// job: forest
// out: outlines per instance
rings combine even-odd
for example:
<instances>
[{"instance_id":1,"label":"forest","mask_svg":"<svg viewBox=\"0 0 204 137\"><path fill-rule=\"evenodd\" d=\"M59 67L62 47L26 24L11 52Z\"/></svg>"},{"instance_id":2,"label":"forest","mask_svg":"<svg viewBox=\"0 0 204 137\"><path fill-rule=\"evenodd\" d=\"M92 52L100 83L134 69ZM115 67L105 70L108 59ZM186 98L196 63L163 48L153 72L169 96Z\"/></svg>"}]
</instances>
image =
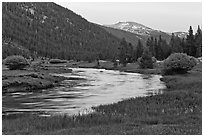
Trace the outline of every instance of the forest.
<instances>
[{"instance_id":1,"label":"forest","mask_svg":"<svg viewBox=\"0 0 204 137\"><path fill-rule=\"evenodd\" d=\"M190 26L187 37L182 39L172 33L171 38L169 43L164 39L160 36L158 37L160 38L152 37L148 38L146 42L146 45L143 45L141 41L139 40L135 50L133 47L130 42L129 45L123 37L123 39L120 43L120 47L119 56L120 60L122 60L122 63L129 63L137 61L138 58L142 56L144 49L146 48L149 50L150 56L154 57L158 60L163 60L173 53L186 53L186 54L197 58L202 56L202 31L200 28L200 26L199 25L197 31L194 35L192 27Z\"/></svg>"},{"instance_id":2,"label":"forest","mask_svg":"<svg viewBox=\"0 0 204 137\"><path fill-rule=\"evenodd\" d=\"M145 43L137 39L134 40L139 42L135 45L136 42L131 43L127 42L124 38L120 40L120 39L107 32L104 28L90 22L68 9L61 7L54 3L20 3L13 2L11 3L2 3L2 41L3 58L12 55L21 55L27 58L35 58L39 56L50 58L66 59L68 60L72 59L77 61L82 60L91 61L100 59L103 60L114 60L119 59L123 62L135 62L142 55L144 48L148 48L152 56L153 56L158 60L163 60L168 57L172 53L177 52L186 53L191 56L198 57L202 56L202 31L199 26L196 33L194 35L192 27L190 27L186 38L180 38L172 33L170 42L161 36L157 37L149 37Z\"/></svg>"},{"instance_id":3,"label":"forest","mask_svg":"<svg viewBox=\"0 0 204 137\"><path fill-rule=\"evenodd\" d=\"M12 50L7 46L9 42L12 45L21 45L26 51L29 50L32 56L41 56L51 58L82 60L93 60L98 58L103 59L112 59L116 55L119 43L119 39L115 37L108 33L97 25L89 22L80 16L67 9L64 8L54 3L17 3L14 2L10 3L2 3L2 28L3 50L3 58L9 55L22 53L22 48L18 48L18 50ZM16 46L9 46L14 48Z\"/></svg>"}]
</instances>

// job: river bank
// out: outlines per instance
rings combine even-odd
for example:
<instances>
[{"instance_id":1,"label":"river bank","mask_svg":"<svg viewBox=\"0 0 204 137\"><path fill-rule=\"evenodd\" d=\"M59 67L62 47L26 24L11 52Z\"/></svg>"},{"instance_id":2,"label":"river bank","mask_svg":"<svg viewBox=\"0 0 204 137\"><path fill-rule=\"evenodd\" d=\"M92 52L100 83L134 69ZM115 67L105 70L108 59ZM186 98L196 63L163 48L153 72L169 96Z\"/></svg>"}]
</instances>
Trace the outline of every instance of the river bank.
<instances>
[{"instance_id":1,"label":"river bank","mask_svg":"<svg viewBox=\"0 0 204 137\"><path fill-rule=\"evenodd\" d=\"M2 75L2 91L4 95L4 93L22 91L27 92L50 88L56 86L62 81L66 79L65 77L55 76L51 74L53 73L71 73L72 70L64 67L38 67L34 67L32 66L23 70L10 70L5 67L7 66L3 66Z\"/></svg>"},{"instance_id":2,"label":"river bank","mask_svg":"<svg viewBox=\"0 0 204 137\"><path fill-rule=\"evenodd\" d=\"M152 69L140 69L139 64L137 62L133 63L127 63L126 67L121 64L117 65L117 67L114 67L113 62L109 61L101 61L98 66L96 61L94 62L90 62L92 63L86 62L82 62L74 63L75 68L76 67L87 68L96 68L110 70L116 70L124 72L138 73L143 74L162 74L161 70L162 66L161 63L154 63L154 68Z\"/></svg>"},{"instance_id":3,"label":"river bank","mask_svg":"<svg viewBox=\"0 0 204 137\"><path fill-rule=\"evenodd\" d=\"M26 115L22 117L17 117L13 118L7 117L3 117L2 124L2 128L3 134L201 134L202 132L202 63L193 69L190 73L184 75L164 76L163 81L165 82L168 89L162 94L157 95L153 96L134 98L129 99L112 104L108 105L102 105L94 108L96 112L86 115L79 115L71 117L67 116L62 116L40 117L36 115Z\"/></svg>"}]
</instances>

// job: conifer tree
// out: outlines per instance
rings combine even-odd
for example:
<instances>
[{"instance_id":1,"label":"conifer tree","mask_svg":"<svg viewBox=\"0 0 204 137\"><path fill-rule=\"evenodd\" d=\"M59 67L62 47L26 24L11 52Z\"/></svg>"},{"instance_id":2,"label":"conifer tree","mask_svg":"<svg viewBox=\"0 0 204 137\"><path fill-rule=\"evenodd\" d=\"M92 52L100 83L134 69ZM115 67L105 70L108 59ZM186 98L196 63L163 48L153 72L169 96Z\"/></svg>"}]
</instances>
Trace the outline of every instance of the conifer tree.
<instances>
[{"instance_id":1,"label":"conifer tree","mask_svg":"<svg viewBox=\"0 0 204 137\"><path fill-rule=\"evenodd\" d=\"M154 49L155 53L154 57L157 58L158 58L158 43L157 38L155 38L154 43Z\"/></svg>"},{"instance_id":2,"label":"conifer tree","mask_svg":"<svg viewBox=\"0 0 204 137\"><path fill-rule=\"evenodd\" d=\"M160 34L159 39L157 43L157 52L156 56L157 60L162 60L163 58L162 47L161 49L162 43L162 39Z\"/></svg>"},{"instance_id":3,"label":"conifer tree","mask_svg":"<svg viewBox=\"0 0 204 137\"><path fill-rule=\"evenodd\" d=\"M183 50L183 53L187 53L187 49L185 39L184 37L181 41L181 46Z\"/></svg>"},{"instance_id":4,"label":"conifer tree","mask_svg":"<svg viewBox=\"0 0 204 137\"><path fill-rule=\"evenodd\" d=\"M186 44L187 54L191 56L195 56L196 54L196 49L195 42L194 38L193 31L192 27L190 25L190 28L188 32L188 34L186 40Z\"/></svg>"},{"instance_id":5,"label":"conifer tree","mask_svg":"<svg viewBox=\"0 0 204 137\"><path fill-rule=\"evenodd\" d=\"M148 47L150 52L152 56L155 56L154 45L154 39L152 35L150 39L148 38L147 42L146 43L147 48Z\"/></svg>"},{"instance_id":6,"label":"conifer tree","mask_svg":"<svg viewBox=\"0 0 204 137\"><path fill-rule=\"evenodd\" d=\"M133 53L133 47L131 43L129 43L127 47L127 62L131 63L133 60L133 55L134 51Z\"/></svg>"},{"instance_id":7,"label":"conifer tree","mask_svg":"<svg viewBox=\"0 0 204 137\"><path fill-rule=\"evenodd\" d=\"M148 48L145 48L142 55L140 62L140 67L144 69L148 68L152 69L153 67L153 63L151 54Z\"/></svg>"},{"instance_id":8,"label":"conifer tree","mask_svg":"<svg viewBox=\"0 0 204 137\"><path fill-rule=\"evenodd\" d=\"M161 59L163 60L167 58L171 53L171 48L165 39L163 39L161 43L162 57Z\"/></svg>"},{"instance_id":9,"label":"conifer tree","mask_svg":"<svg viewBox=\"0 0 204 137\"><path fill-rule=\"evenodd\" d=\"M128 51L127 43L124 37L120 43L119 52L119 59L121 64L122 62L123 66L126 66L127 62L127 49Z\"/></svg>"},{"instance_id":10,"label":"conifer tree","mask_svg":"<svg viewBox=\"0 0 204 137\"><path fill-rule=\"evenodd\" d=\"M200 26L198 26L197 33L196 31L195 38L196 51L196 55L194 56L198 57L201 57L202 55L202 29L201 31Z\"/></svg>"},{"instance_id":11,"label":"conifer tree","mask_svg":"<svg viewBox=\"0 0 204 137\"><path fill-rule=\"evenodd\" d=\"M151 43L150 38L148 38L146 42L146 47L149 48Z\"/></svg>"},{"instance_id":12,"label":"conifer tree","mask_svg":"<svg viewBox=\"0 0 204 137\"><path fill-rule=\"evenodd\" d=\"M142 56L143 50L143 46L140 40L138 40L138 42L136 50L136 59Z\"/></svg>"},{"instance_id":13,"label":"conifer tree","mask_svg":"<svg viewBox=\"0 0 204 137\"><path fill-rule=\"evenodd\" d=\"M179 37L174 35L174 33L172 33L171 39L169 45L171 49L172 53L179 53L183 52L183 50L181 46L181 41Z\"/></svg>"}]
</instances>

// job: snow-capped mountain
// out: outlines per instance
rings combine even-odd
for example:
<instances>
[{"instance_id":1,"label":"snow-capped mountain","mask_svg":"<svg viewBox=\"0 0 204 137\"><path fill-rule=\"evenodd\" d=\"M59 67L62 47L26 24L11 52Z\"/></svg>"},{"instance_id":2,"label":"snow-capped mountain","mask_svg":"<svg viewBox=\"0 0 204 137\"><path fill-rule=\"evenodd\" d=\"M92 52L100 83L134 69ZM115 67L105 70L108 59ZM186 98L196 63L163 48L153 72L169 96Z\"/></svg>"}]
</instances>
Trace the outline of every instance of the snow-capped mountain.
<instances>
[{"instance_id":1,"label":"snow-capped mountain","mask_svg":"<svg viewBox=\"0 0 204 137\"><path fill-rule=\"evenodd\" d=\"M105 30L106 30L117 37L122 38L124 38L123 37L127 39L127 41L135 44L136 43L131 41L135 41L137 42L139 38L143 43L145 43L146 40L152 36L155 38L159 38L160 34L162 38L167 40L169 43L171 36L172 35L165 32L161 32L163 31L153 29L141 24L134 22L118 22L118 23L111 25L104 25ZM132 36L130 35L133 34L135 34ZM124 33L127 32L129 33ZM131 34L129 34L130 32Z\"/></svg>"},{"instance_id":2,"label":"snow-capped mountain","mask_svg":"<svg viewBox=\"0 0 204 137\"><path fill-rule=\"evenodd\" d=\"M133 33L140 35L149 35L150 37L151 32L154 31L156 31L152 29L141 24L134 22L118 22L118 23L111 25L106 25L107 27L116 28L114 29L119 29Z\"/></svg>"},{"instance_id":3,"label":"snow-capped mountain","mask_svg":"<svg viewBox=\"0 0 204 137\"><path fill-rule=\"evenodd\" d=\"M167 42L169 42L171 38L172 32L164 32L159 30L153 29L141 24L134 22L118 22L118 23L110 25L104 25L104 29L110 33L114 35L119 38L123 38L123 37L127 39L127 41L132 43L133 44L138 41L139 38L144 44L147 39L148 38L152 36L155 38L157 38L161 35L162 38L167 40ZM181 38L186 38L186 37L188 33L186 32L173 32L175 36L177 36Z\"/></svg>"},{"instance_id":4,"label":"snow-capped mountain","mask_svg":"<svg viewBox=\"0 0 204 137\"><path fill-rule=\"evenodd\" d=\"M118 23L110 25L104 25L104 26L116 29L118 29L133 33L138 35L145 36L154 36L159 34L164 35L164 34L167 35L171 36L172 33L170 32L171 33L165 32L161 32L163 31L153 29L141 24L134 22L118 22ZM188 33L186 32L173 32L175 35L181 38L185 38L186 37Z\"/></svg>"},{"instance_id":5,"label":"snow-capped mountain","mask_svg":"<svg viewBox=\"0 0 204 137\"><path fill-rule=\"evenodd\" d=\"M173 32L174 34L175 35L181 38L186 38L188 34L188 32Z\"/></svg>"},{"instance_id":6,"label":"snow-capped mountain","mask_svg":"<svg viewBox=\"0 0 204 137\"><path fill-rule=\"evenodd\" d=\"M122 30L126 31L140 35L146 36L150 36L156 33L160 33L162 31L156 30L155 30L144 25L134 22L118 22L118 23L111 25L105 25L105 26L113 28Z\"/></svg>"}]
</instances>

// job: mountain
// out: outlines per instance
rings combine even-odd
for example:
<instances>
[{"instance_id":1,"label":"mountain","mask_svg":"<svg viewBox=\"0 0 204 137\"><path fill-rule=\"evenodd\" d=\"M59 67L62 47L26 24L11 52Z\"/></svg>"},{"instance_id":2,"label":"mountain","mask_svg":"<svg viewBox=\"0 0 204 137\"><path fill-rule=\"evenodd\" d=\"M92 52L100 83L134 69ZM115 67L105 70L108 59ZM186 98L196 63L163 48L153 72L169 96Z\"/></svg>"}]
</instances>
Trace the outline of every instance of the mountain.
<instances>
[{"instance_id":1,"label":"mountain","mask_svg":"<svg viewBox=\"0 0 204 137\"><path fill-rule=\"evenodd\" d=\"M168 43L170 40L171 35L170 35L167 33L147 27L144 25L134 22L118 22L118 23L111 25L104 25L105 30L119 38L124 37L126 38L128 42L134 43L138 43L137 42L139 38L144 44L148 38L152 36L157 38L161 35L163 39L166 39ZM130 39L130 37L137 37L136 40L136 42L132 42L132 41L128 39ZM130 34L128 33L128 37L124 31L128 32L132 33L133 36L129 36ZM120 35L115 33L117 32L116 31L121 34ZM122 30L122 32L117 31L118 30Z\"/></svg>"},{"instance_id":2,"label":"mountain","mask_svg":"<svg viewBox=\"0 0 204 137\"><path fill-rule=\"evenodd\" d=\"M147 37L136 34L126 31L120 30L121 29L116 29L104 26L101 26L101 27L111 34L115 36L120 39L125 38L127 42L131 43L133 46L134 47L136 47L138 40L141 40L142 43L145 44L146 38Z\"/></svg>"},{"instance_id":3,"label":"mountain","mask_svg":"<svg viewBox=\"0 0 204 137\"><path fill-rule=\"evenodd\" d=\"M134 22L118 22L118 23L111 25L106 25L107 27L116 28L114 29L119 29L133 33L140 35L147 36L151 36L151 32L156 31L152 29L141 24Z\"/></svg>"},{"instance_id":4,"label":"mountain","mask_svg":"<svg viewBox=\"0 0 204 137\"><path fill-rule=\"evenodd\" d=\"M181 38L186 38L188 34L188 32L173 32L175 36L177 36Z\"/></svg>"},{"instance_id":5,"label":"mountain","mask_svg":"<svg viewBox=\"0 0 204 137\"><path fill-rule=\"evenodd\" d=\"M112 59L117 53L118 48L120 40L116 37L106 31L98 25L90 22L70 10L60 6L54 3L46 2L2 2L2 36L4 48L3 49L3 57L13 54L18 54L24 51L28 51L34 56L43 56L51 58L71 59L82 60L93 60L97 58L104 59ZM19 49L19 47L24 47L22 48L27 50L17 50L20 52L16 53L14 49L11 52L10 48L15 49Z\"/></svg>"}]
</instances>

